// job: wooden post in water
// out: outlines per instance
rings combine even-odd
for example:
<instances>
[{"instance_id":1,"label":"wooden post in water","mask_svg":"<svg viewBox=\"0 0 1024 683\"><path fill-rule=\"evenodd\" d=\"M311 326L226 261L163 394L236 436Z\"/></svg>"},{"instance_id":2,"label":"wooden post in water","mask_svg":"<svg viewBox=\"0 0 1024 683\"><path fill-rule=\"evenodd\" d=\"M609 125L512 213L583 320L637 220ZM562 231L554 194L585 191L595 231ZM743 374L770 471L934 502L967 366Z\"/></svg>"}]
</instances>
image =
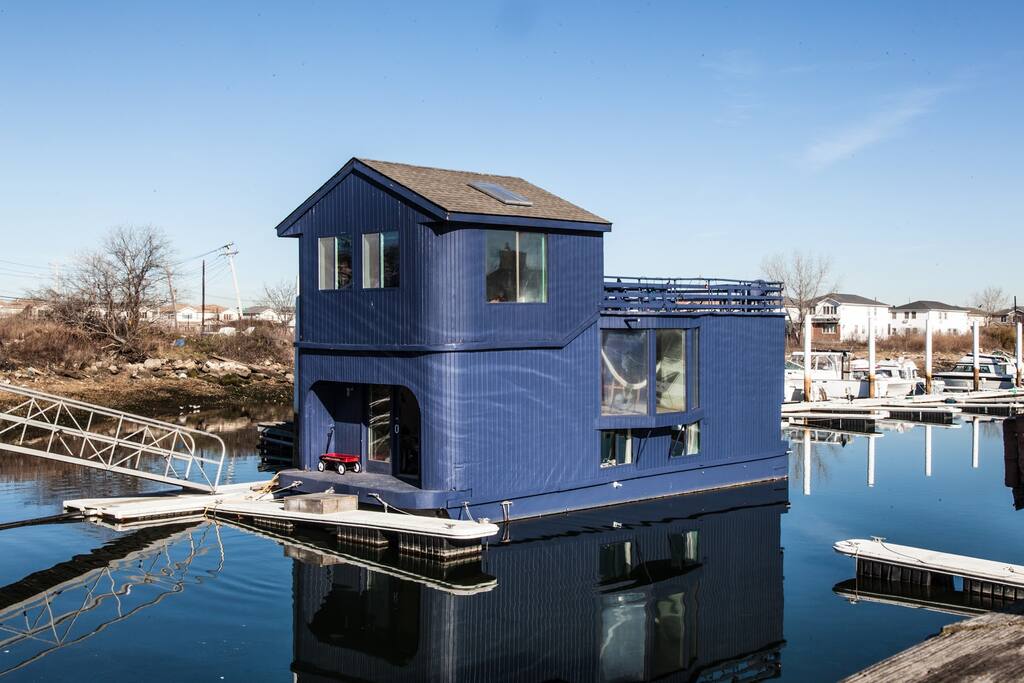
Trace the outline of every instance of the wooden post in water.
<instances>
[{"instance_id":1,"label":"wooden post in water","mask_svg":"<svg viewBox=\"0 0 1024 683\"><path fill-rule=\"evenodd\" d=\"M869 398L876 398L876 360L875 341L874 318L869 317L868 322L868 379L869 383L868 392Z\"/></svg>"},{"instance_id":2,"label":"wooden post in water","mask_svg":"<svg viewBox=\"0 0 1024 683\"><path fill-rule=\"evenodd\" d=\"M875 483L875 441L876 437L872 436L868 436L868 464L867 483L868 487L874 487Z\"/></svg>"},{"instance_id":3,"label":"wooden post in water","mask_svg":"<svg viewBox=\"0 0 1024 683\"><path fill-rule=\"evenodd\" d=\"M925 425L925 471L926 477L932 476L932 425Z\"/></svg>"},{"instance_id":4,"label":"wooden post in water","mask_svg":"<svg viewBox=\"0 0 1024 683\"><path fill-rule=\"evenodd\" d=\"M812 322L810 314L806 313L804 320L804 328L803 332L804 338L804 401L808 403L811 399L811 390L812 386L811 379L811 359L812 337Z\"/></svg>"},{"instance_id":5,"label":"wooden post in water","mask_svg":"<svg viewBox=\"0 0 1024 683\"><path fill-rule=\"evenodd\" d=\"M932 321L930 315L925 319L925 380L926 394L932 394L933 390L933 358Z\"/></svg>"},{"instance_id":6,"label":"wooden post in water","mask_svg":"<svg viewBox=\"0 0 1024 683\"><path fill-rule=\"evenodd\" d=\"M1016 381L1015 386L1019 388L1022 386L1022 372L1024 372L1024 368L1022 368L1022 361L1024 361L1024 347L1022 347L1022 323L1017 321L1015 325L1016 331L1015 358L1016 366Z\"/></svg>"},{"instance_id":7,"label":"wooden post in water","mask_svg":"<svg viewBox=\"0 0 1024 683\"><path fill-rule=\"evenodd\" d=\"M805 427L803 437L803 494L808 497L811 493L811 430Z\"/></svg>"},{"instance_id":8,"label":"wooden post in water","mask_svg":"<svg viewBox=\"0 0 1024 683\"><path fill-rule=\"evenodd\" d=\"M973 357L973 389L977 392L980 388L980 360L979 355L980 351L979 332L979 324L977 320L973 324L972 359Z\"/></svg>"}]
</instances>

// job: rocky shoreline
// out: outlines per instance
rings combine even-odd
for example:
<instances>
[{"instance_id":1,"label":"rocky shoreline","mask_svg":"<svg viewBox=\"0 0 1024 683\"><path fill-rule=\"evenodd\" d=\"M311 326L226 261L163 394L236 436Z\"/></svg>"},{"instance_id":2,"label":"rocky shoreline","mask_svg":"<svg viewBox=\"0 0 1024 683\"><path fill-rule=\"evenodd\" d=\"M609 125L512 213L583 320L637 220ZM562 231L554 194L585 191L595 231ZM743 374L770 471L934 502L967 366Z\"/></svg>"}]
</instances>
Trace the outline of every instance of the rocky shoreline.
<instances>
[{"instance_id":1,"label":"rocky shoreline","mask_svg":"<svg viewBox=\"0 0 1024 683\"><path fill-rule=\"evenodd\" d=\"M291 405L292 399L293 367L270 361L247 363L214 355L207 359L181 358L149 358L139 363L94 363L70 367L38 368L30 366L0 372L0 406L10 405L20 398L2 391L2 385L16 385L35 390L150 416L189 412L198 408L212 408L236 406L252 403Z\"/></svg>"}]
</instances>

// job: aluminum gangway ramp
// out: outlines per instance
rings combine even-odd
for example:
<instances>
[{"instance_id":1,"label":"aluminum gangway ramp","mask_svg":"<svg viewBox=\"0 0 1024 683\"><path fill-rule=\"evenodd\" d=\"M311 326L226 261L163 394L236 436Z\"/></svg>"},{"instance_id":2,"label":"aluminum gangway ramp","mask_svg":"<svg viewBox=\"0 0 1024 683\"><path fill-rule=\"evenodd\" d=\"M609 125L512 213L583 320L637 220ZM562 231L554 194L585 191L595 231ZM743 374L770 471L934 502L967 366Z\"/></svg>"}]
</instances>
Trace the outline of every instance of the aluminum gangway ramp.
<instances>
[{"instance_id":1,"label":"aluminum gangway ramp","mask_svg":"<svg viewBox=\"0 0 1024 683\"><path fill-rule=\"evenodd\" d=\"M179 425L12 385L0 384L0 405L11 406L0 409L0 449L108 471L209 493L216 493L226 454L224 442L216 435Z\"/></svg>"}]
</instances>

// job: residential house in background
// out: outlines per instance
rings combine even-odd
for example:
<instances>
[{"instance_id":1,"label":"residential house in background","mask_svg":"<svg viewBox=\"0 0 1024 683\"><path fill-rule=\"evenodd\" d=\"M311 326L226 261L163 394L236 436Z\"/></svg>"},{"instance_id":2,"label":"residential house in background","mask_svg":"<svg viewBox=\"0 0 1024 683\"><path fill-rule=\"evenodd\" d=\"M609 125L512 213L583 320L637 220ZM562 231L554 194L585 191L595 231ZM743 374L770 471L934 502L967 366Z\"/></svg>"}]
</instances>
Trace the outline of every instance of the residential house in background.
<instances>
[{"instance_id":1,"label":"residential house in background","mask_svg":"<svg viewBox=\"0 0 1024 683\"><path fill-rule=\"evenodd\" d=\"M967 308L968 314L968 321L971 328L976 321L981 326L985 326L992 320L992 313L989 312L982 309L970 307L971 308Z\"/></svg>"},{"instance_id":2,"label":"residential house in background","mask_svg":"<svg viewBox=\"0 0 1024 683\"><path fill-rule=\"evenodd\" d=\"M1012 324L1019 322L1024 322L1024 307L1014 306L1015 307L1008 308L995 312L992 316L992 321L1001 323Z\"/></svg>"},{"instance_id":3,"label":"residential house in background","mask_svg":"<svg viewBox=\"0 0 1024 683\"><path fill-rule=\"evenodd\" d=\"M187 304L178 304L174 305L166 305L159 308L159 321L164 324L171 326L175 325L188 327L194 325L198 326L200 322L200 312L198 307Z\"/></svg>"},{"instance_id":4,"label":"residential house in background","mask_svg":"<svg viewBox=\"0 0 1024 683\"><path fill-rule=\"evenodd\" d=\"M933 333L944 333L967 334L971 328L969 309L951 305L942 302L926 300L919 300L891 308L888 328L889 334L924 333L926 321L931 320Z\"/></svg>"},{"instance_id":5,"label":"residential house in background","mask_svg":"<svg viewBox=\"0 0 1024 683\"><path fill-rule=\"evenodd\" d=\"M14 317L19 315L35 319L41 317L47 311L47 306L43 302L31 299L21 298L13 299L0 299L0 318Z\"/></svg>"},{"instance_id":6,"label":"residential house in background","mask_svg":"<svg viewBox=\"0 0 1024 683\"><path fill-rule=\"evenodd\" d=\"M280 322L281 318L276 310L272 307L259 305L260 306L253 306L243 309L243 316L246 321Z\"/></svg>"},{"instance_id":7,"label":"residential house in background","mask_svg":"<svg viewBox=\"0 0 1024 683\"><path fill-rule=\"evenodd\" d=\"M874 320L876 339L888 336L887 322L889 309L889 304L855 294L837 293L829 293L815 300L812 321L814 338L821 341L867 341L869 320Z\"/></svg>"}]
</instances>

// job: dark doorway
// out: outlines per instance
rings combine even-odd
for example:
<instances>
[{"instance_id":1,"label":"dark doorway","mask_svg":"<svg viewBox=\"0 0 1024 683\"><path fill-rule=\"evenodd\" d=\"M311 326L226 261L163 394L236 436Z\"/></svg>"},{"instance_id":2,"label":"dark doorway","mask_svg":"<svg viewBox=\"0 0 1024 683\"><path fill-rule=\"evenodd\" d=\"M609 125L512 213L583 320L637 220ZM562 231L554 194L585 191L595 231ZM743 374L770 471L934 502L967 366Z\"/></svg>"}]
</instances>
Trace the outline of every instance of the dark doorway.
<instances>
[{"instance_id":1,"label":"dark doorway","mask_svg":"<svg viewBox=\"0 0 1024 683\"><path fill-rule=\"evenodd\" d=\"M405 387L386 385L369 385L366 389L366 456L367 470L371 472L391 474L418 486L420 478L421 444L421 415L417 400L412 392Z\"/></svg>"}]
</instances>

